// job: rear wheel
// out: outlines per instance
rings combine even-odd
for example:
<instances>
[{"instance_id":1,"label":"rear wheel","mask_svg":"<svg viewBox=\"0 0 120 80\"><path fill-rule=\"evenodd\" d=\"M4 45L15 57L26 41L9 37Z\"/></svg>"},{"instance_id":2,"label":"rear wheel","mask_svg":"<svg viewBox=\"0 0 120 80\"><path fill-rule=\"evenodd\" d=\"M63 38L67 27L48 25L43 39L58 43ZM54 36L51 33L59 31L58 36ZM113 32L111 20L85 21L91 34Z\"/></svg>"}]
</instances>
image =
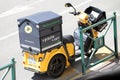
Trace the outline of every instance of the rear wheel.
<instances>
[{"instance_id":1,"label":"rear wheel","mask_svg":"<svg viewBox=\"0 0 120 80\"><path fill-rule=\"evenodd\" d=\"M47 74L50 76L55 78L60 76L64 71L66 62L65 57L62 55L55 55L51 60L48 66L48 69Z\"/></svg>"}]
</instances>

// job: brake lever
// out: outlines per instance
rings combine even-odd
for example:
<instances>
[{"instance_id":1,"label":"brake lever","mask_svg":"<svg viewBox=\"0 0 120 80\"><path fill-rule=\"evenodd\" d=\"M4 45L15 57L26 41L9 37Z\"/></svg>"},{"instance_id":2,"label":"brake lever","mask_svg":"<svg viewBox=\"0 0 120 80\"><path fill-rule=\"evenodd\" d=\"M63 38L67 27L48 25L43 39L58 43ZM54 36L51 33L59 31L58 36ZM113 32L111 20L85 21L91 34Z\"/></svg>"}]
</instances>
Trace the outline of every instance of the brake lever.
<instances>
[{"instance_id":1,"label":"brake lever","mask_svg":"<svg viewBox=\"0 0 120 80\"><path fill-rule=\"evenodd\" d=\"M74 15L75 16L80 14L80 12L69 12L69 13Z\"/></svg>"},{"instance_id":2,"label":"brake lever","mask_svg":"<svg viewBox=\"0 0 120 80\"><path fill-rule=\"evenodd\" d=\"M70 14L74 14L74 12L69 12Z\"/></svg>"}]
</instances>

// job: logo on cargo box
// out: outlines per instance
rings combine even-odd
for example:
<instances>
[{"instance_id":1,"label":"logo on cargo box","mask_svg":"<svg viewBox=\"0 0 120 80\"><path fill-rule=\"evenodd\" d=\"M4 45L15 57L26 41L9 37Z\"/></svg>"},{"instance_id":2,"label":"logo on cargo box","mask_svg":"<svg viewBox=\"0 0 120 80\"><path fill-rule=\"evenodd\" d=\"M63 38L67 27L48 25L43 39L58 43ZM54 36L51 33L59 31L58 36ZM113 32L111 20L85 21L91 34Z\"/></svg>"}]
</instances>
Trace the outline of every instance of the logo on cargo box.
<instances>
[{"instance_id":1,"label":"logo on cargo box","mask_svg":"<svg viewBox=\"0 0 120 80\"><path fill-rule=\"evenodd\" d=\"M26 33L30 34L32 31L32 27L30 25L26 25L24 29Z\"/></svg>"}]
</instances>

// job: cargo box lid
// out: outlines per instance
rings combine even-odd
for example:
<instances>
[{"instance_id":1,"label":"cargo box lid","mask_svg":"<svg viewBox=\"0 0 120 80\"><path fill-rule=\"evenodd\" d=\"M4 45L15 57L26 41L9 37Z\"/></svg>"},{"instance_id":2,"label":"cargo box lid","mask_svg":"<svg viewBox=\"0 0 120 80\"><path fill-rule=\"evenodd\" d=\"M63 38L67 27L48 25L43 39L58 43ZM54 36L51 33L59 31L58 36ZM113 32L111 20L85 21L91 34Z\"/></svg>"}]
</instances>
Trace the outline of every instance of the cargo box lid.
<instances>
[{"instance_id":1,"label":"cargo box lid","mask_svg":"<svg viewBox=\"0 0 120 80\"><path fill-rule=\"evenodd\" d=\"M41 24L49 21L55 19L63 17L51 11L44 11L46 12L41 12L28 16L27 16L23 18L17 20L21 22L23 21L23 23L26 18L28 20L35 23L36 24L40 24L41 22Z\"/></svg>"}]
</instances>

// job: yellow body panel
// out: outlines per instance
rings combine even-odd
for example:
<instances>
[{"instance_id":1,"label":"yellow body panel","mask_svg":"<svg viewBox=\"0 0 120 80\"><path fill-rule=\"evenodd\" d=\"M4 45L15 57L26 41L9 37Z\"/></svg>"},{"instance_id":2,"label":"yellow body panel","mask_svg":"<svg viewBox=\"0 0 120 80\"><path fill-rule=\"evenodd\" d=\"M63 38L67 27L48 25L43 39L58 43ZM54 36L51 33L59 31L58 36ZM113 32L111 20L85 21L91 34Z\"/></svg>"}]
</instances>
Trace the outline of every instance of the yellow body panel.
<instances>
[{"instance_id":1,"label":"yellow body panel","mask_svg":"<svg viewBox=\"0 0 120 80\"><path fill-rule=\"evenodd\" d=\"M63 46L59 47L61 48L56 48L52 50L45 53L33 54L32 56L29 52L25 52L23 53L24 55L23 60L23 64L25 68L27 68L31 69L35 71L41 72L42 73L47 71L48 67L50 61L53 57L54 56L58 54L61 54L65 56L66 60L66 66L67 68L70 64L68 60L68 57L65 51ZM74 46L73 44L67 44L67 49L70 49L68 50L69 52L69 56L73 56L74 54L74 48L73 50ZM33 59L35 61L31 62L34 64L29 63L29 58ZM39 60L41 57L41 61Z\"/></svg>"},{"instance_id":2,"label":"yellow body panel","mask_svg":"<svg viewBox=\"0 0 120 80\"><path fill-rule=\"evenodd\" d=\"M68 53L69 51L69 56L73 56L75 52L75 47L71 42L70 44L66 44L67 50L69 50Z\"/></svg>"},{"instance_id":3,"label":"yellow body panel","mask_svg":"<svg viewBox=\"0 0 120 80\"><path fill-rule=\"evenodd\" d=\"M79 21L84 24L87 24L88 22L88 15L86 13L82 12L81 12L79 16L78 14Z\"/></svg>"},{"instance_id":4,"label":"yellow body panel","mask_svg":"<svg viewBox=\"0 0 120 80\"><path fill-rule=\"evenodd\" d=\"M91 25L88 20L89 17L88 14L87 14L83 12L81 12L78 16L79 20L81 23ZM92 29L92 33L94 38L98 37L98 32L96 30Z\"/></svg>"},{"instance_id":5,"label":"yellow body panel","mask_svg":"<svg viewBox=\"0 0 120 80\"><path fill-rule=\"evenodd\" d=\"M92 29L93 38L97 38L98 36L98 32L94 29Z\"/></svg>"}]
</instances>

